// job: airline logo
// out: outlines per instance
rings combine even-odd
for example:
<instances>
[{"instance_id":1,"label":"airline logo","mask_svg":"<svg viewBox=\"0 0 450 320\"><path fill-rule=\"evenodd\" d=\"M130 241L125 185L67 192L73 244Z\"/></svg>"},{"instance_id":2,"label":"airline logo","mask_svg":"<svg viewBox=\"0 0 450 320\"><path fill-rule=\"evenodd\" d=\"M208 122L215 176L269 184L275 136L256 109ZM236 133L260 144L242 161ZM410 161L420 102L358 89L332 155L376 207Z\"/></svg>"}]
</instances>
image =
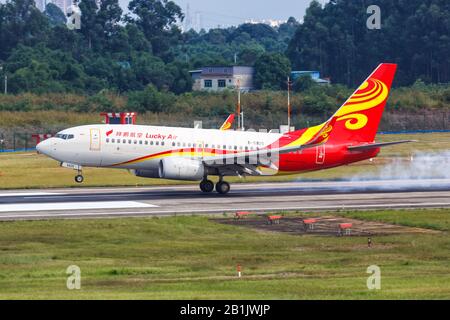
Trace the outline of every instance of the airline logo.
<instances>
[{"instance_id":1,"label":"airline logo","mask_svg":"<svg viewBox=\"0 0 450 320\"><path fill-rule=\"evenodd\" d=\"M345 123L345 127L350 130L357 130L365 127L368 121L368 117L364 114L359 112L373 108L381 104L387 99L389 91L385 83L377 79L371 78L363 83L360 87L343 106L338 111L335 116L339 117L337 121L347 120Z\"/></svg>"},{"instance_id":2,"label":"airline logo","mask_svg":"<svg viewBox=\"0 0 450 320\"><path fill-rule=\"evenodd\" d=\"M231 129L232 125L232 124L234 120L235 115L233 114L231 114L226 120L221 127L220 130L224 130L225 131Z\"/></svg>"}]
</instances>

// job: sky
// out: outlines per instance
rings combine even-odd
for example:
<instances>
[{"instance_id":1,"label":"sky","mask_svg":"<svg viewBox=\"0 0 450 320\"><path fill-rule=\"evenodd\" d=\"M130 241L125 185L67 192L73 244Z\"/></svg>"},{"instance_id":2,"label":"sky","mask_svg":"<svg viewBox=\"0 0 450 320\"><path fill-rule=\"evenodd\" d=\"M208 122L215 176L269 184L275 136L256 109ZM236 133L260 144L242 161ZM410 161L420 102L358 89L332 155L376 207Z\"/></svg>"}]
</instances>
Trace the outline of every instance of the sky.
<instances>
[{"instance_id":1,"label":"sky","mask_svg":"<svg viewBox=\"0 0 450 320\"><path fill-rule=\"evenodd\" d=\"M281 20L285 21L291 16L301 21L311 0L172 0L180 6L184 14L189 3L192 24L195 24L196 17L200 17L201 22L196 24L206 29L219 26L224 27L241 24L248 20ZM130 0L119 0L119 1L125 13ZM323 4L329 0L318 0ZM3 4L6 0L0 0Z\"/></svg>"},{"instance_id":2,"label":"sky","mask_svg":"<svg viewBox=\"0 0 450 320\"><path fill-rule=\"evenodd\" d=\"M287 20L290 16L294 16L298 20L302 20L306 9L312 0L172 0L180 6L185 14L188 3L189 5L191 18L194 24L196 16L200 16L201 24L203 28L207 29L219 26L226 27L232 25L237 25L251 19L258 20L268 19L281 20ZM119 0L124 9L127 7L129 0ZM322 4L326 0L320 0Z\"/></svg>"}]
</instances>

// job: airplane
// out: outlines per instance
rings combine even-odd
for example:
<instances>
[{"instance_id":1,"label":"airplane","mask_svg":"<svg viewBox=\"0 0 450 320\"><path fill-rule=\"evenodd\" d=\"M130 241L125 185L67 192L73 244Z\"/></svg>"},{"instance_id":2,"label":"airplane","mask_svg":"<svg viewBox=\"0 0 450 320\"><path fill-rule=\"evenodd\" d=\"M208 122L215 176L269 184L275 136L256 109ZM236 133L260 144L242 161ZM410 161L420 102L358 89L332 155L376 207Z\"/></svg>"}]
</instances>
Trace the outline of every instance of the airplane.
<instances>
[{"instance_id":1,"label":"airplane","mask_svg":"<svg viewBox=\"0 0 450 320\"><path fill-rule=\"evenodd\" d=\"M93 167L127 169L139 177L199 181L201 191L208 193L215 189L220 195L230 192L230 184L223 178L227 176L257 176L293 174L336 167L376 157L382 147L412 141L406 140L384 143L378 143L374 141L396 70L397 64L382 63L372 73L332 116L328 121L315 126L290 132L282 133L234 130L207 129L138 125L114 125L102 124L73 127L59 132L53 137L43 141L36 146L38 151L60 162L62 166L77 170L75 181L79 183L83 182L82 167ZM214 185L208 176L218 176L218 182Z\"/></svg>"}]
</instances>

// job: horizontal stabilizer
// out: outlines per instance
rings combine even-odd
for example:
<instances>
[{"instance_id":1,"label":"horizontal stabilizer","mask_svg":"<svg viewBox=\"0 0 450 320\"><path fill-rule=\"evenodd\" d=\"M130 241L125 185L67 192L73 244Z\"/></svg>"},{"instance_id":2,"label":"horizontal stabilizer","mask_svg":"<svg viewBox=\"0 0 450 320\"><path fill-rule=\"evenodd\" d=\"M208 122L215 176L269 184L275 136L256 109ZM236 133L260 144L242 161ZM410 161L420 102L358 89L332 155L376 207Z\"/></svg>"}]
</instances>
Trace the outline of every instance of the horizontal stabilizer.
<instances>
[{"instance_id":1,"label":"horizontal stabilizer","mask_svg":"<svg viewBox=\"0 0 450 320\"><path fill-rule=\"evenodd\" d=\"M353 151L363 151L381 147L399 144L412 142L416 142L416 140L402 140L400 141L389 142L381 143L373 143L360 145L352 146L348 146L348 150Z\"/></svg>"}]
</instances>

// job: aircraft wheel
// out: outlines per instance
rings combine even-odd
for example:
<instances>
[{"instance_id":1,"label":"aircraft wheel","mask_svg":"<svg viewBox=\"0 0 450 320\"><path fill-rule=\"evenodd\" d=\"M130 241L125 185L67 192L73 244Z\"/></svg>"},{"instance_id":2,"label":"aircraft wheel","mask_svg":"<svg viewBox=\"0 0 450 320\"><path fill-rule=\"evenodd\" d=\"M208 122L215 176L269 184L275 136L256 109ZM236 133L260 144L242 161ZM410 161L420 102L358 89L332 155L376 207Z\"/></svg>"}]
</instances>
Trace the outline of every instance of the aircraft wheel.
<instances>
[{"instance_id":1,"label":"aircraft wheel","mask_svg":"<svg viewBox=\"0 0 450 320\"><path fill-rule=\"evenodd\" d=\"M81 183L85 180L84 179L82 175L79 175L75 176L75 182L80 183Z\"/></svg>"},{"instance_id":2,"label":"aircraft wheel","mask_svg":"<svg viewBox=\"0 0 450 320\"><path fill-rule=\"evenodd\" d=\"M216 191L221 194L225 194L229 192L230 190L230 184L228 182L224 181L221 181L216 184Z\"/></svg>"},{"instance_id":3,"label":"aircraft wheel","mask_svg":"<svg viewBox=\"0 0 450 320\"><path fill-rule=\"evenodd\" d=\"M208 180L204 180L200 182L200 187L201 191L205 192L206 193L212 192L214 189L214 183L212 181Z\"/></svg>"}]
</instances>

